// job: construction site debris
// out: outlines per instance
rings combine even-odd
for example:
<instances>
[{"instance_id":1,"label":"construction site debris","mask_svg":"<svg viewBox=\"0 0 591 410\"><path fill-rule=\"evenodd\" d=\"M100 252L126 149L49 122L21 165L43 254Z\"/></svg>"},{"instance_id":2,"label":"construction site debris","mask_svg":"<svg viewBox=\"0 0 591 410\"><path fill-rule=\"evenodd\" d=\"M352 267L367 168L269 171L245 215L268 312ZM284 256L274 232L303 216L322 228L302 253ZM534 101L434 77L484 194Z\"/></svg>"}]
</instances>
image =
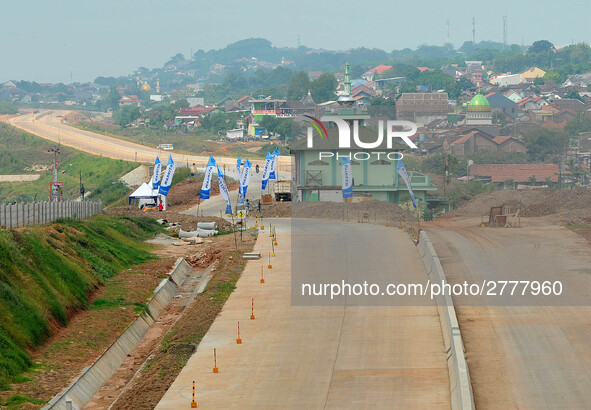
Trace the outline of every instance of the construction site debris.
<instances>
[{"instance_id":1,"label":"construction site debris","mask_svg":"<svg viewBox=\"0 0 591 410\"><path fill-rule=\"evenodd\" d=\"M574 190L546 188L534 190L508 190L487 192L477 195L452 212L441 217L465 217L489 215L491 207L511 208L512 213L519 211L519 217L538 217L561 214L566 221L591 223L591 190L581 189Z\"/></svg>"}]
</instances>

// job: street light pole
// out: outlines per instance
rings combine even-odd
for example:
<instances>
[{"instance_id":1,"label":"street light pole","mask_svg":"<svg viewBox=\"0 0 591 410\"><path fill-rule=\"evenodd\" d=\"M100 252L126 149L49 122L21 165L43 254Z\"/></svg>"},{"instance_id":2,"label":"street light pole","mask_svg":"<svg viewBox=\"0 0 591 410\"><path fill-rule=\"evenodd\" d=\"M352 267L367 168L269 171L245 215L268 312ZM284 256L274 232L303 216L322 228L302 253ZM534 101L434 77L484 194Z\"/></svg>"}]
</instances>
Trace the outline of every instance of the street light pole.
<instances>
[{"instance_id":1,"label":"street light pole","mask_svg":"<svg viewBox=\"0 0 591 410\"><path fill-rule=\"evenodd\" d=\"M57 162L59 151L60 153L60 149L54 147L49 150L48 151L48 152L52 152L54 155L53 174L54 172L54 183L57 183L57 166L58 162ZM57 201L57 197L53 198L50 199L53 201Z\"/></svg>"}]
</instances>

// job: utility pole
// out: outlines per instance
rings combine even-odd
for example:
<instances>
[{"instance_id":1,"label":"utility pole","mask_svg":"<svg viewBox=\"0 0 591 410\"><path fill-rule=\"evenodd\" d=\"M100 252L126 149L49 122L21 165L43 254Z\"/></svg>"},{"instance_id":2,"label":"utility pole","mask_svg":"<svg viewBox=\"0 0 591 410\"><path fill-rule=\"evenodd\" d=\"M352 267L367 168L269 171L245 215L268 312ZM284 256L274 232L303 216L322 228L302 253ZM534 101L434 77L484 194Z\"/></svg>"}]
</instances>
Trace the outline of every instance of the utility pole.
<instances>
[{"instance_id":1,"label":"utility pole","mask_svg":"<svg viewBox=\"0 0 591 410\"><path fill-rule=\"evenodd\" d=\"M53 167L54 179L53 183L57 183L57 175L58 155L60 150L59 147L57 148L54 147L47 151L50 152L54 153L54 162ZM54 197L50 197L51 202L52 201L57 201L58 199L57 197L53 198Z\"/></svg>"},{"instance_id":2,"label":"utility pole","mask_svg":"<svg viewBox=\"0 0 591 410\"><path fill-rule=\"evenodd\" d=\"M503 16L503 50L507 50L506 49L508 45L508 41L507 22L507 16Z\"/></svg>"},{"instance_id":3,"label":"utility pole","mask_svg":"<svg viewBox=\"0 0 591 410\"><path fill-rule=\"evenodd\" d=\"M447 21L447 42L449 45L450 41L450 24L448 19Z\"/></svg>"},{"instance_id":4,"label":"utility pole","mask_svg":"<svg viewBox=\"0 0 591 410\"><path fill-rule=\"evenodd\" d=\"M473 17L472 22L473 30L472 28L473 44L474 45L476 44L475 39L475 17Z\"/></svg>"},{"instance_id":5,"label":"utility pole","mask_svg":"<svg viewBox=\"0 0 591 410\"><path fill-rule=\"evenodd\" d=\"M49 152L53 152L54 154L54 165L53 165L54 181L52 182L57 182L57 167L58 161L57 163L58 156L60 149L54 147L47 151Z\"/></svg>"}]
</instances>

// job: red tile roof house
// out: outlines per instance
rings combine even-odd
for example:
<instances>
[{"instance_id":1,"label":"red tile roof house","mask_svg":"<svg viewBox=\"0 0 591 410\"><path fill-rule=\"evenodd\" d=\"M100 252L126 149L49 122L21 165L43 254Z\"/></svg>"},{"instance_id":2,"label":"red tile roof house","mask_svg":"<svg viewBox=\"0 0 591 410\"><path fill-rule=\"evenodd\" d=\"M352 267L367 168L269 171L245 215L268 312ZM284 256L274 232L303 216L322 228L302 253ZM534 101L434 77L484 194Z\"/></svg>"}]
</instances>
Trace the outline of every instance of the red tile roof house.
<instances>
[{"instance_id":1,"label":"red tile roof house","mask_svg":"<svg viewBox=\"0 0 591 410\"><path fill-rule=\"evenodd\" d=\"M476 152L480 152L484 151L495 152L497 151L497 143L494 142L492 138L481 132L477 131L472 131L454 141L449 145L451 154L459 158L464 158Z\"/></svg>"},{"instance_id":2,"label":"red tile roof house","mask_svg":"<svg viewBox=\"0 0 591 410\"><path fill-rule=\"evenodd\" d=\"M487 181L497 184L502 184L507 180L511 179L516 183L530 183L530 179L533 175L538 183L544 183L548 177L551 182L558 182L558 175L559 171L558 164L475 164L470 167L470 175L484 178Z\"/></svg>"},{"instance_id":3,"label":"red tile roof house","mask_svg":"<svg viewBox=\"0 0 591 410\"><path fill-rule=\"evenodd\" d=\"M368 81L372 81L374 78L376 74L381 75L388 71L388 70L392 69L392 66L390 66L381 64L363 73L361 77L368 80Z\"/></svg>"},{"instance_id":4,"label":"red tile roof house","mask_svg":"<svg viewBox=\"0 0 591 410\"><path fill-rule=\"evenodd\" d=\"M493 142L497 143L497 150L504 152L520 152L525 154L527 152L525 144L515 138L507 136L500 136L493 138Z\"/></svg>"},{"instance_id":5,"label":"red tile roof house","mask_svg":"<svg viewBox=\"0 0 591 410\"><path fill-rule=\"evenodd\" d=\"M500 136L492 138L484 132L476 131L472 131L449 144L449 150L451 154L459 158L465 158L473 153L486 151L491 152L517 152L526 153L526 147L524 143L512 137L506 137Z\"/></svg>"},{"instance_id":6,"label":"red tile roof house","mask_svg":"<svg viewBox=\"0 0 591 410\"><path fill-rule=\"evenodd\" d=\"M130 95L126 96L123 96L119 101L119 106L121 107L127 105L135 105L138 107L140 107L143 100L139 99L137 95Z\"/></svg>"}]
</instances>

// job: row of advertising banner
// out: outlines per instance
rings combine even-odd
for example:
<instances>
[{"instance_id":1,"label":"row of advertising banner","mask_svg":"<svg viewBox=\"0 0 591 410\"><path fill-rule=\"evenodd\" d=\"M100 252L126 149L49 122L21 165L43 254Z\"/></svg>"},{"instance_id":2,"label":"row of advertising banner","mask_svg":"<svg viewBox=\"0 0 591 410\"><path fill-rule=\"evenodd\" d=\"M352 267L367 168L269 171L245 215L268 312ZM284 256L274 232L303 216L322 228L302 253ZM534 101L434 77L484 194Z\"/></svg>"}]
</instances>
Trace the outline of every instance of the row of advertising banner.
<instances>
[{"instance_id":1,"label":"row of advertising banner","mask_svg":"<svg viewBox=\"0 0 591 410\"><path fill-rule=\"evenodd\" d=\"M211 184L213 173L217 170L218 179L220 192L226 202L226 214L232 214L228 188L225 182L225 175L217 164L214 157L210 156L206 169L200 193L200 199L210 199ZM161 179L162 164L157 156L152 179L152 189L162 196L167 196L170 188L175 170L175 164L171 155L163 175ZM243 163L242 158L238 157L236 167L236 171L239 178L239 193L238 204L244 203L249 184L252 163L247 158ZM277 169L278 159L280 155L280 150L277 148L271 153L267 152L263 169L261 189L266 190L269 180L276 180L278 172ZM345 199L353 196L353 182L351 160L346 157L341 157L342 194ZM402 160L397 161L397 172L405 183L410 194L413 205L416 209L416 203L409 177Z\"/></svg>"}]
</instances>

